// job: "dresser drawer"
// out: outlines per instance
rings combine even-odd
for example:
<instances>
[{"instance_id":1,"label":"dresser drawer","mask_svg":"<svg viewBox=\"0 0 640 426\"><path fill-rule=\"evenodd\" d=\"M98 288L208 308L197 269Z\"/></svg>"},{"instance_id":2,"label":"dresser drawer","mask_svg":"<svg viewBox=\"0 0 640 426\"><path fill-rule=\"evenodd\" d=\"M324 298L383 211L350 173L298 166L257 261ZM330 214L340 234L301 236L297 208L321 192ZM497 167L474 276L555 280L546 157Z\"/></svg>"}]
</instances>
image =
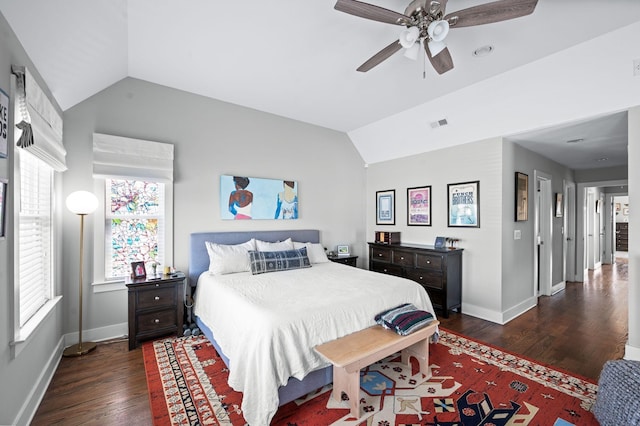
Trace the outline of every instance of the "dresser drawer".
<instances>
[{"instance_id":1,"label":"dresser drawer","mask_svg":"<svg viewBox=\"0 0 640 426\"><path fill-rule=\"evenodd\" d=\"M139 314L137 318L138 333L142 333L152 331L169 328L176 328L177 326L176 309L175 308Z\"/></svg>"},{"instance_id":2,"label":"dresser drawer","mask_svg":"<svg viewBox=\"0 0 640 426\"><path fill-rule=\"evenodd\" d=\"M393 263L399 265L404 266L415 267L415 254L413 253L401 251L393 251Z\"/></svg>"},{"instance_id":3,"label":"dresser drawer","mask_svg":"<svg viewBox=\"0 0 640 426\"><path fill-rule=\"evenodd\" d=\"M434 308L443 309L446 305L446 300L445 293L441 291L437 290L434 290L430 288L426 288L428 294Z\"/></svg>"},{"instance_id":4,"label":"dresser drawer","mask_svg":"<svg viewBox=\"0 0 640 426\"><path fill-rule=\"evenodd\" d=\"M371 250L371 260L387 262L391 262L392 252L389 248L384 248L372 247Z\"/></svg>"},{"instance_id":5,"label":"dresser drawer","mask_svg":"<svg viewBox=\"0 0 640 426\"><path fill-rule=\"evenodd\" d=\"M414 269L407 269L406 273L408 278L412 280L417 282L426 287L437 289L443 289L443 277L441 273L436 272L424 269L412 268Z\"/></svg>"},{"instance_id":6,"label":"dresser drawer","mask_svg":"<svg viewBox=\"0 0 640 426\"><path fill-rule=\"evenodd\" d=\"M162 288L162 287L146 289L142 289L137 292L137 309L141 310L158 307L169 306L175 307L177 302L176 297L176 291L173 286Z\"/></svg>"},{"instance_id":7,"label":"dresser drawer","mask_svg":"<svg viewBox=\"0 0 640 426\"><path fill-rule=\"evenodd\" d=\"M376 272L394 275L398 276L402 276L402 267L397 265L387 263L377 262L370 262L370 270Z\"/></svg>"},{"instance_id":8,"label":"dresser drawer","mask_svg":"<svg viewBox=\"0 0 640 426\"><path fill-rule=\"evenodd\" d=\"M419 268L423 268L441 270L442 268L442 257L438 255L427 254L417 253L416 256L416 266Z\"/></svg>"}]
</instances>

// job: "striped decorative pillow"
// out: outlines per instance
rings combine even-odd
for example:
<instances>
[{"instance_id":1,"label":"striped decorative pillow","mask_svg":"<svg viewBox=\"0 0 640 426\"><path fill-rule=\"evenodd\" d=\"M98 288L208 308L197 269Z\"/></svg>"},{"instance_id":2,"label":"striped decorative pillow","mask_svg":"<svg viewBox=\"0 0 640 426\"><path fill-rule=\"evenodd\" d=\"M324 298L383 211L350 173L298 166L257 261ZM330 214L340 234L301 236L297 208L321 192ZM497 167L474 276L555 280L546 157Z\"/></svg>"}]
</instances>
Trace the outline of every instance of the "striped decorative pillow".
<instances>
[{"instance_id":1,"label":"striped decorative pillow","mask_svg":"<svg viewBox=\"0 0 640 426\"><path fill-rule=\"evenodd\" d=\"M382 312L375 316L375 321L382 326L395 332L400 335L407 335L431 323L434 319L433 315L427 311L419 310L412 304L406 303Z\"/></svg>"},{"instance_id":2,"label":"striped decorative pillow","mask_svg":"<svg viewBox=\"0 0 640 426\"><path fill-rule=\"evenodd\" d=\"M306 248L301 248L296 250L274 251L249 251L249 256L251 271L253 275L271 272L281 271L311 267Z\"/></svg>"}]
</instances>

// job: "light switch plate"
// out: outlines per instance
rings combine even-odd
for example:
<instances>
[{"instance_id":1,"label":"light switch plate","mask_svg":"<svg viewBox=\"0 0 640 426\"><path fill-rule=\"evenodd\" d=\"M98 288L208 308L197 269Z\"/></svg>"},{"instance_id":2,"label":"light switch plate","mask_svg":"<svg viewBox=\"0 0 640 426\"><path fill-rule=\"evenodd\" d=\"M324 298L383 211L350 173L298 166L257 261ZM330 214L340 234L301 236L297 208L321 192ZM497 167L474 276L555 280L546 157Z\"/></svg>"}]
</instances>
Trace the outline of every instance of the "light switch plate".
<instances>
[{"instance_id":1,"label":"light switch plate","mask_svg":"<svg viewBox=\"0 0 640 426\"><path fill-rule=\"evenodd\" d=\"M521 230L514 230L514 240L520 240L521 238Z\"/></svg>"}]
</instances>

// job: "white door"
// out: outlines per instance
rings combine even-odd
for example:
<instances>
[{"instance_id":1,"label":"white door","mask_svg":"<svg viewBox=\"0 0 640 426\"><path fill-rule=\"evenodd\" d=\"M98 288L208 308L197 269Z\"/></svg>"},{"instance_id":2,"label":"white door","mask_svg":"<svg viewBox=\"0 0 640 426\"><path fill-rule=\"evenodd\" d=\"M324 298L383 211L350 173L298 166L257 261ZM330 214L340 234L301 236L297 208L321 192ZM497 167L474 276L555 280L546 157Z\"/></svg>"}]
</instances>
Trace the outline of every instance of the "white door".
<instances>
[{"instance_id":1,"label":"white door","mask_svg":"<svg viewBox=\"0 0 640 426\"><path fill-rule=\"evenodd\" d=\"M591 270L595 268L595 253L596 253L595 227L595 196L592 190L589 188L587 195L586 224L587 237L586 240L587 247L586 252L586 267Z\"/></svg>"},{"instance_id":2,"label":"white door","mask_svg":"<svg viewBox=\"0 0 640 426\"><path fill-rule=\"evenodd\" d=\"M576 188L575 183L571 182L565 183L564 200L565 205L564 212L564 228L565 260L565 281L576 281L576 195Z\"/></svg>"},{"instance_id":3,"label":"white door","mask_svg":"<svg viewBox=\"0 0 640 426\"><path fill-rule=\"evenodd\" d=\"M536 184L535 211L535 241L534 254L535 258L534 265L534 294L543 295L552 295L552 289L552 206L551 175L535 170L534 175Z\"/></svg>"}]
</instances>

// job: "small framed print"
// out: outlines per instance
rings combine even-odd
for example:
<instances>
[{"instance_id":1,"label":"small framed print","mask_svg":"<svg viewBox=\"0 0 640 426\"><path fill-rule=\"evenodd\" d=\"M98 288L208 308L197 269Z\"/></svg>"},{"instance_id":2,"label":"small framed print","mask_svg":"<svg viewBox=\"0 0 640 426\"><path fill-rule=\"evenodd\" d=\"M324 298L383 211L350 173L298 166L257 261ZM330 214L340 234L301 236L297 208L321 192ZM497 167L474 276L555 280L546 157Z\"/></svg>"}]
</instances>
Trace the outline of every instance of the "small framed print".
<instances>
[{"instance_id":1,"label":"small framed print","mask_svg":"<svg viewBox=\"0 0 640 426\"><path fill-rule=\"evenodd\" d=\"M146 278L146 270L145 265L143 261L138 261L140 262L133 262L131 263L132 271L132 278L137 279L142 278Z\"/></svg>"},{"instance_id":2,"label":"small framed print","mask_svg":"<svg viewBox=\"0 0 640 426\"><path fill-rule=\"evenodd\" d=\"M517 172L515 174L515 221L528 221L528 175L523 173Z\"/></svg>"},{"instance_id":3,"label":"small framed print","mask_svg":"<svg viewBox=\"0 0 640 426\"><path fill-rule=\"evenodd\" d=\"M442 249L445 248L446 244L446 238L441 236L437 236L435 241L434 248L438 249Z\"/></svg>"},{"instance_id":4,"label":"small framed print","mask_svg":"<svg viewBox=\"0 0 640 426\"><path fill-rule=\"evenodd\" d=\"M338 256L346 256L350 255L349 245L338 245L337 248L337 252Z\"/></svg>"},{"instance_id":5,"label":"small framed print","mask_svg":"<svg viewBox=\"0 0 640 426\"><path fill-rule=\"evenodd\" d=\"M479 208L479 181L466 182L447 185L448 191L448 227L480 227L479 216L480 213Z\"/></svg>"},{"instance_id":6,"label":"small framed print","mask_svg":"<svg viewBox=\"0 0 640 426\"><path fill-rule=\"evenodd\" d=\"M563 217L563 194L561 193L556 193L555 208L555 217L559 218Z\"/></svg>"},{"instance_id":7,"label":"small framed print","mask_svg":"<svg viewBox=\"0 0 640 426\"><path fill-rule=\"evenodd\" d=\"M431 186L424 186L420 187L407 188L407 225L412 226L431 226Z\"/></svg>"},{"instance_id":8,"label":"small framed print","mask_svg":"<svg viewBox=\"0 0 640 426\"><path fill-rule=\"evenodd\" d=\"M376 191L376 225L395 225L395 190Z\"/></svg>"}]
</instances>

